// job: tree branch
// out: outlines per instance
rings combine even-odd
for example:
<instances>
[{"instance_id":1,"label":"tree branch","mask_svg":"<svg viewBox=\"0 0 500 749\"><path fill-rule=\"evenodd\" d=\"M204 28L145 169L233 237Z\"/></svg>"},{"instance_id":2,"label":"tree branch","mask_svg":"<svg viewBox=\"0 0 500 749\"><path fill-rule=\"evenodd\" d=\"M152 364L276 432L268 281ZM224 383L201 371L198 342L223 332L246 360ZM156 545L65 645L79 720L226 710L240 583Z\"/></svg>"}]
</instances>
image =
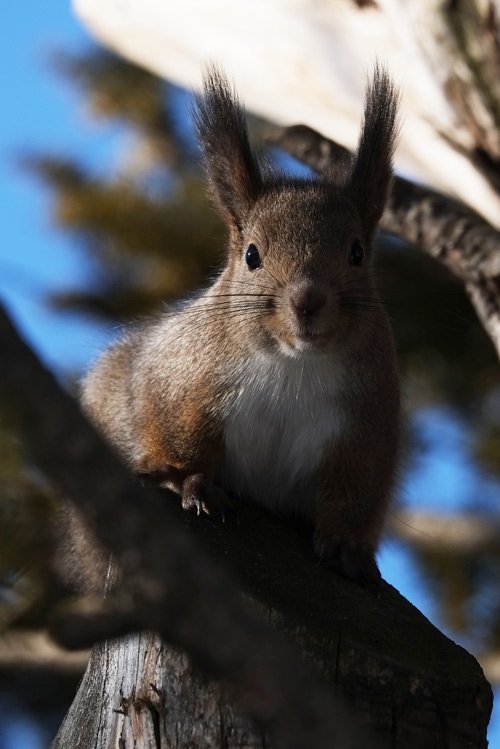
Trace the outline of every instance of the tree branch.
<instances>
[{"instance_id":1,"label":"tree branch","mask_svg":"<svg viewBox=\"0 0 500 749\"><path fill-rule=\"evenodd\" d=\"M45 630L14 630L2 633L0 640L0 670L23 669L45 669L52 670L62 673L82 673L87 665L90 654L88 650L82 650L71 652L56 645Z\"/></svg>"},{"instance_id":2,"label":"tree branch","mask_svg":"<svg viewBox=\"0 0 500 749\"><path fill-rule=\"evenodd\" d=\"M481 321L493 342L500 358L500 233L477 214L462 204L431 189L417 185L396 175L387 208L380 223L382 230L399 236L446 265L453 274L461 279ZM335 162L351 157L348 150L306 126L300 125L275 130L268 136L268 142L283 149L319 173L327 173Z\"/></svg>"},{"instance_id":3,"label":"tree branch","mask_svg":"<svg viewBox=\"0 0 500 749\"><path fill-rule=\"evenodd\" d=\"M185 649L202 670L228 682L246 713L268 729L278 745L298 749L305 746L320 749L373 745L341 701L325 688L279 636L258 619L242 599L227 572L196 547L193 539L180 531L166 506L165 495L139 490L125 469L84 418L76 404L58 385L16 333L5 312L0 307L0 347L3 363L0 369L0 400L25 443L33 459L52 482L60 494L75 503L102 544L112 552L120 563L122 583L110 608L86 616L98 637L123 633L123 627L156 631L166 640ZM86 615L70 616L54 624L62 639L73 647L89 644L71 632L71 623L84 623Z\"/></svg>"},{"instance_id":4,"label":"tree branch","mask_svg":"<svg viewBox=\"0 0 500 749\"><path fill-rule=\"evenodd\" d=\"M447 550L463 553L484 553L488 550L500 548L500 521L484 518L472 513L450 514L413 510L399 510L391 517L390 529L397 537L408 542L417 547L421 547L425 549Z\"/></svg>"},{"instance_id":5,"label":"tree branch","mask_svg":"<svg viewBox=\"0 0 500 749\"><path fill-rule=\"evenodd\" d=\"M32 458L62 494L75 502L103 545L113 552L121 565L121 583L103 603L90 609L71 612L58 620L59 634L73 645L82 643L87 625L99 637L121 634L130 629L156 630L165 640L187 651L197 667L231 686L231 694L247 714L271 732L276 745L293 748L375 746L357 721L354 726L347 709L314 677L279 635L264 626L262 612L321 671L323 679L344 693L362 716L385 740L408 749L421 748L432 734L436 746L485 747L485 734L491 708L491 691L475 659L441 634L389 585L383 583L377 596L319 566L312 552L309 528L297 527L246 503L237 505L239 522L220 524L185 514L167 492L140 491L127 472L96 435L76 406L18 337L5 314L0 312L0 402L29 448ZM253 613L230 579L227 568L232 568L255 603ZM224 567L194 547L193 535L224 561ZM102 666L103 649L95 651L94 668ZM176 516L189 534L177 530ZM112 675L105 673L108 695ZM109 710L116 706L108 699Z\"/></svg>"}]
</instances>

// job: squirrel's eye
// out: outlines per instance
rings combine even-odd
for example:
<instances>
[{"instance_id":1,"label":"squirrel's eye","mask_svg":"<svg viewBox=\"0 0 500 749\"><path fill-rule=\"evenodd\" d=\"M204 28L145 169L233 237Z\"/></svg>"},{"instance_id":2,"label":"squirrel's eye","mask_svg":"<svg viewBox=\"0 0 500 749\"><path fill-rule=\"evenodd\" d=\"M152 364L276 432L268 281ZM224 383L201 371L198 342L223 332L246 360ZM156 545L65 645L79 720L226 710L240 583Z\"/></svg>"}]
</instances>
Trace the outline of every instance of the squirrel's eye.
<instances>
[{"instance_id":1,"label":"squirrel's eye","mask_svg":"<svg viewBox=\"0 0 500 749\"><path fill-rule=\"evenodd\" d=\"M255 244L251 243L248 247L245 254L245 260L250 270L255 270L259 268L262 264L259 252Z\"/></svg>"},{"instance_id":2,"label":"squirrel's eye","mask_svg":"<svg viewBox=\"0 0 500 749\"><path fill-rule=\"evenodd\" d=\"M365 250L363 246L359 240L355 240L352 245L350 250L349 261L350 265L358 266L362 264L364 259L365 254Z\"/></svg>"}]
</instances>

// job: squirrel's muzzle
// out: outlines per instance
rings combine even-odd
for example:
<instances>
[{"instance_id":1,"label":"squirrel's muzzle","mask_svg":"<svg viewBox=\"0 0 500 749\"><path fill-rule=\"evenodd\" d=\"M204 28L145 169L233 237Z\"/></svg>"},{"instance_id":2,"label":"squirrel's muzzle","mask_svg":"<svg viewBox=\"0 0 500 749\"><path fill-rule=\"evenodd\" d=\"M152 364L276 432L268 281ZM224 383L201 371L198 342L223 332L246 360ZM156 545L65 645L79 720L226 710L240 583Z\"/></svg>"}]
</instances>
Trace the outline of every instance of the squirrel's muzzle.
<instances>
[{"instance_id":1,"label":"squirrel's muzzle","mask_svg":"<svg viewBox=\"0 0 500 749\"><path fill-rule=\"evenodd\" d=\"M290 290L289 295L290 304L298 318L307 318L317 316L326 304L327 298L326 291L320 286L309 281L304 281L294 285Z\"/></svg>"}]
</instances>

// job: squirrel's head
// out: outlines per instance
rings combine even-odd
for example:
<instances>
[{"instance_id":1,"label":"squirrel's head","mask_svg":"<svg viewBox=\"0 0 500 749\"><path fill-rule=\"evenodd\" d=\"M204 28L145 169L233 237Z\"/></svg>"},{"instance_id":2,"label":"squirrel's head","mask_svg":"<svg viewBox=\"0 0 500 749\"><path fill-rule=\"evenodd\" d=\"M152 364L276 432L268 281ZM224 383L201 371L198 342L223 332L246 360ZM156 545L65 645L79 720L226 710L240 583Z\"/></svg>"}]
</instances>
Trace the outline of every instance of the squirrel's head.
<instances>
[{"instance_id":1,"label":"squirrel's head","mask_svg":"<svg viewBox=\"0 0 500 749\"><path fill-rule=\"evenodd\" d=\"M253 327L257 327L284 351L293 354L308 350L320 350L343 337L348 331L375 312L377 299L370 270L373 237L387 200L392 174L392 160L397 129L397 94L387 73L377 65L366 94L363 124L357 148L351 159L332 167L332 174L315 179L304 179L278 175L262 169L250 146L244 111L224 76L215 68L210 68L205 77L204 94L199 100L195 119L214 202L229 231L228 259L225 276L240 312L247 311Z\"/></svg>"}]
</instances>

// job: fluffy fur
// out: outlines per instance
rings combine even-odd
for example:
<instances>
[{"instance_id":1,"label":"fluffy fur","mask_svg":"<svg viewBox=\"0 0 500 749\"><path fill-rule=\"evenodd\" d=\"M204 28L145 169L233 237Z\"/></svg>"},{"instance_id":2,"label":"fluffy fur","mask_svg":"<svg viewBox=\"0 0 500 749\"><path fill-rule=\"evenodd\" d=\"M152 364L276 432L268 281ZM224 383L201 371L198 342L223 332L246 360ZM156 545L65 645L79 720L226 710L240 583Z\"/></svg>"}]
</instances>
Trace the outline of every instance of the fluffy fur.
<instances>
[{"instance_id":1,"label":"fluffy fur","mask_svg":"<svg viewBox=\"0 0 500 749\"><path fill-rule=\"evenodd\" d=\"M396 125L397 98L387 73L377 68L367 91L363 126L356 154L340 178L306 180L265 174L251 151L243 111L222 74L211 68L205 79L205 96L199 100L196 121L214 203L228 227L229 241L225 266L211 286L193 299L139 328L104 354L83 385L83 403L90 416L135 471L179 492L184 506L210 511L220 501L221 489L234 498L246 496L276 509L311 516L316 526L316 547L322 558L350 577L372 581L379 576L374 557L394 481L399 441L399 388L391 330L377 293L371 260L373 234L389 192Z\"/></svg>"}]
</instances>

